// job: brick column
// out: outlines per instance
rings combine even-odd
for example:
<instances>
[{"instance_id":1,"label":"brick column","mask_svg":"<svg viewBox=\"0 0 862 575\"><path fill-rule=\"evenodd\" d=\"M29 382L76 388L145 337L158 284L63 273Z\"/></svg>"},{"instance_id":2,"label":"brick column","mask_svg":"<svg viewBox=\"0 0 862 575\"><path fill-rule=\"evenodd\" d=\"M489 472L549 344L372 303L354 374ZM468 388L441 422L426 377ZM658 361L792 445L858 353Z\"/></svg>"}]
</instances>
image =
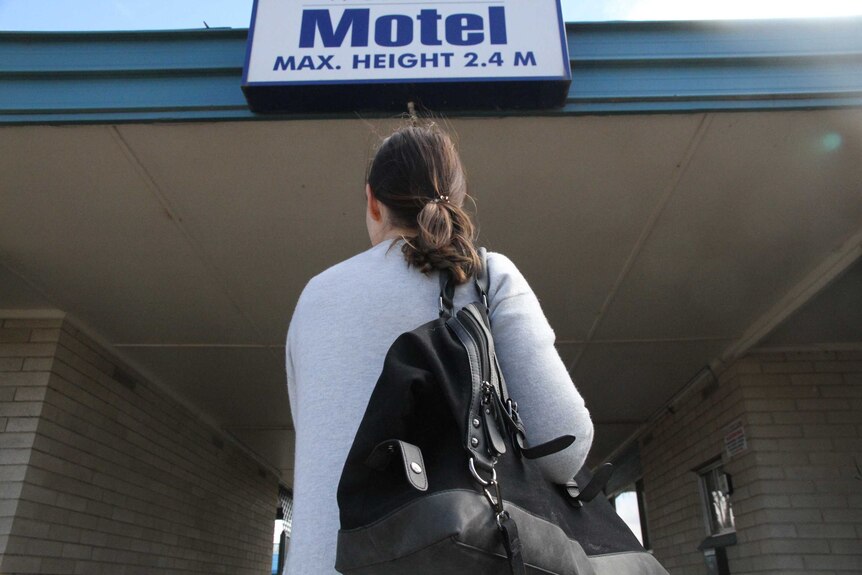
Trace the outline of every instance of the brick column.
<instances>
[{"instance_id":1,"label":"brick column","mask_svg":"<svg viewBox=\"0 0 862 575\"><path fill-rule=\"evenodd\" d=\"M4 319L0 331L0 535L0 570L4 575L43 573L198 573L261 574L269 571L272 549L272 533L277 497L277 479L200 419L155 386L132 373L100 346L64 320Z\"/></svg>"},{"instance_id":2,"label":"brick column","mask_svg":"<svg viewBox=\"0 0 862 575\"><path fill-rule=\"evenodd\" d=\"M696 549L706 535L696 476L691 470L721 453L725 470L732 475L735 491L732 500L738 543L728 549L730 569L734 575L773 573L833 575L862 573L862 478L857 466L862 464L862 351L833 351L755 353L737 362L720 377L719 386L692 393L640 440L650 535L657 556L674 575L701 575L705 569L702 556ZM742 420L748 440L748 450L731 458L723 449L724 430L733 421Z\"/></svg>"},{"instance_id":3,"label":"brick column","mask_svg":"<svg viewBox=\"0 0 862 575\"><path fill-rule=\"evenodd\" d=\"M34 319L0 318L0 559L4 556L18 508L33 445L57 345L57 336L62 319ZM18 526L27 529L27 520L22 520Z\"/></svg>"}]
</instances>

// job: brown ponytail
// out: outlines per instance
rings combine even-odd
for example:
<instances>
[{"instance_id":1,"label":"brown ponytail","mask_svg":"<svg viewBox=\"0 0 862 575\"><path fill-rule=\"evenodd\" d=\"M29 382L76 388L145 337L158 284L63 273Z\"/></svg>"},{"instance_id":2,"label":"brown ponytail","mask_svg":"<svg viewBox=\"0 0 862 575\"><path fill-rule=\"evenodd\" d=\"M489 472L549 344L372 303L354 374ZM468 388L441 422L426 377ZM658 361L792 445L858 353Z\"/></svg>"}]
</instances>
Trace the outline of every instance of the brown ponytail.
<instances>
[{"instance_id":1,"label":"brown ponytail","mask_svg":"<svg viewBox=\"0 0 862 575\"><path fill-rule=\"evenodd\" d=\"M467 196L466 178L459 156L453 142L445 132L432 126L409 126L396 131L382 143L370 165L367 181L375 197L388 208L394 226L412 231L413 235L406 237L402 250L408 262L426 274L436 270L449 270L457 283L465 283L482 265L475 246L476 230L470 216L462 207Z\"/></svg>"}]
</instances>

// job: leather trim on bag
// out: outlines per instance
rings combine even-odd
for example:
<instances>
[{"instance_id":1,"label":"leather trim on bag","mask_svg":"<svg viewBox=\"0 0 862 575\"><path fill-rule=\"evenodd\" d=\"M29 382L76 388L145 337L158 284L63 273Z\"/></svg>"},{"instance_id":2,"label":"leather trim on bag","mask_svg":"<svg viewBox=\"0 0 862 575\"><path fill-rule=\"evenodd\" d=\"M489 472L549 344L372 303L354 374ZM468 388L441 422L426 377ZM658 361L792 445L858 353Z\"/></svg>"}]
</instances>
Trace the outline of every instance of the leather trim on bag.
<instances>
[{"instance_id":1,"label":"leather trim on bag","mask_svg":"<svg viewBox=\"0 0 862 575\"><path fill-rule=\"evenodd\" d=\"M461 343L467 354L471 375L471 391L470 408L467 414L466 429L466 436L463 441L466 448L486 470L491 468L484 452L484 433L477 433L474 427L470 423L473 418L480 418L480 409L481 375L479 355L476 343L465 327L461 324L457 317L453 317L445 322ZM476 446L471 445L471 438L475 438L479 441Z\"/></svg>"},{"instance_id":2,"label":"leather trim on bag","mask_svg":"<svg viewBox=\"0 0 862 575\"><path fill-rule=\"evenodd\" d=\"M484 568L467 571L476 574L503 573L508 565L493 516L484 497L477 492L459 489L439 492L417 499L369 525L351 530L340 530L336 569L342 572L360 574L419 572L435 573L432 571L415 571L415 554L430 546L437 545L433 556L438 561L437 565L445 564L450 553L457 555L458 561L472 561ZM608 575L622 573L640 573L644 575L668 575L655 558L645 551L594 556L588 556L579 543L569 538L561 528L507 501L505 507L521 528L525 563L536 572L537 568L554 575ZM399 560L409 557L408 566L399 566ZM466 548L476 549L465 557ZM392 533L399 533L399 539L393 540Z\"/></svg>"},{"instance_id":3,"label":"leather trim on bag","mask_svg":"<svg viewBox=\"0 0 862 575\"><path fill-rule=\"evenodd\" d=\"M428 490L428 477L421 449L415 445L396 439L380 442L372 451L364 463L370 467L382 472L389 464L397 449L399 453L407 481L416 489L423 492Z\"/></svg>"}]
</instances>

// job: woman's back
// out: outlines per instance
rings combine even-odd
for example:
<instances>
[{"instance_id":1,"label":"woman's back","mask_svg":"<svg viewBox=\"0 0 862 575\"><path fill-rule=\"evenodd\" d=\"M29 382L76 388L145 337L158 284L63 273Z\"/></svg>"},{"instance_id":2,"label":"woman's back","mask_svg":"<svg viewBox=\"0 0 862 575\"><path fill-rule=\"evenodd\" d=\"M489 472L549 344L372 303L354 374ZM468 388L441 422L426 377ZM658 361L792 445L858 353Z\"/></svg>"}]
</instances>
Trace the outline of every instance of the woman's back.
<instances>
[{"instance_id":1,"label":"woman's back","mask_svg":"<svg viewBox=\"0 0 862 575\"><path fill-rule=\"evenodd\" d=\"M439 284L436 273L427 275L408 265L399 246L386 241L327 270L308 283L297 305L288 335L287 350L288 385L296 430L295 501L292 536L288 557L288 574L333 574L336 540L339 525L336 492L341 470L390 346L399 335L437 317ZM571 448L547 458L547 472L562 479L572 476L583 463L592 440L592 425L583 403L553 346L553 335L528 284L509 260L499 254L488 254L492 329L502 370L512 396L522 404L521 411L532 445L566 433L579 438ZM455 308L474 300L475 291L469 282L456 290Z\"/></svg>"}]
</instances>

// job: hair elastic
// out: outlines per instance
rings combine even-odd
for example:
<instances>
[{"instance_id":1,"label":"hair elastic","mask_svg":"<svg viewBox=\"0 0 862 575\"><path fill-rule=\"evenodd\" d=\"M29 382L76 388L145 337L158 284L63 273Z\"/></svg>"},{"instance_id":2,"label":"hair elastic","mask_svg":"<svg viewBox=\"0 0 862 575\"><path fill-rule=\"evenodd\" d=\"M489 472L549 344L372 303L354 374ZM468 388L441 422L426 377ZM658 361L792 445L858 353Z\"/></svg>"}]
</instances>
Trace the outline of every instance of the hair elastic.
<instances>
[{"instance_id":1,"label":"hair elastic","mask_svg":"<svg viewBox=\"0 0 862 575\"><path fill-rule=\"evenodd\" d=\"M448 204L449 202L449 196L447 195L441 195L431 200L431 201L436 204L443 202Z\"/></svg>"}]
</instances>

